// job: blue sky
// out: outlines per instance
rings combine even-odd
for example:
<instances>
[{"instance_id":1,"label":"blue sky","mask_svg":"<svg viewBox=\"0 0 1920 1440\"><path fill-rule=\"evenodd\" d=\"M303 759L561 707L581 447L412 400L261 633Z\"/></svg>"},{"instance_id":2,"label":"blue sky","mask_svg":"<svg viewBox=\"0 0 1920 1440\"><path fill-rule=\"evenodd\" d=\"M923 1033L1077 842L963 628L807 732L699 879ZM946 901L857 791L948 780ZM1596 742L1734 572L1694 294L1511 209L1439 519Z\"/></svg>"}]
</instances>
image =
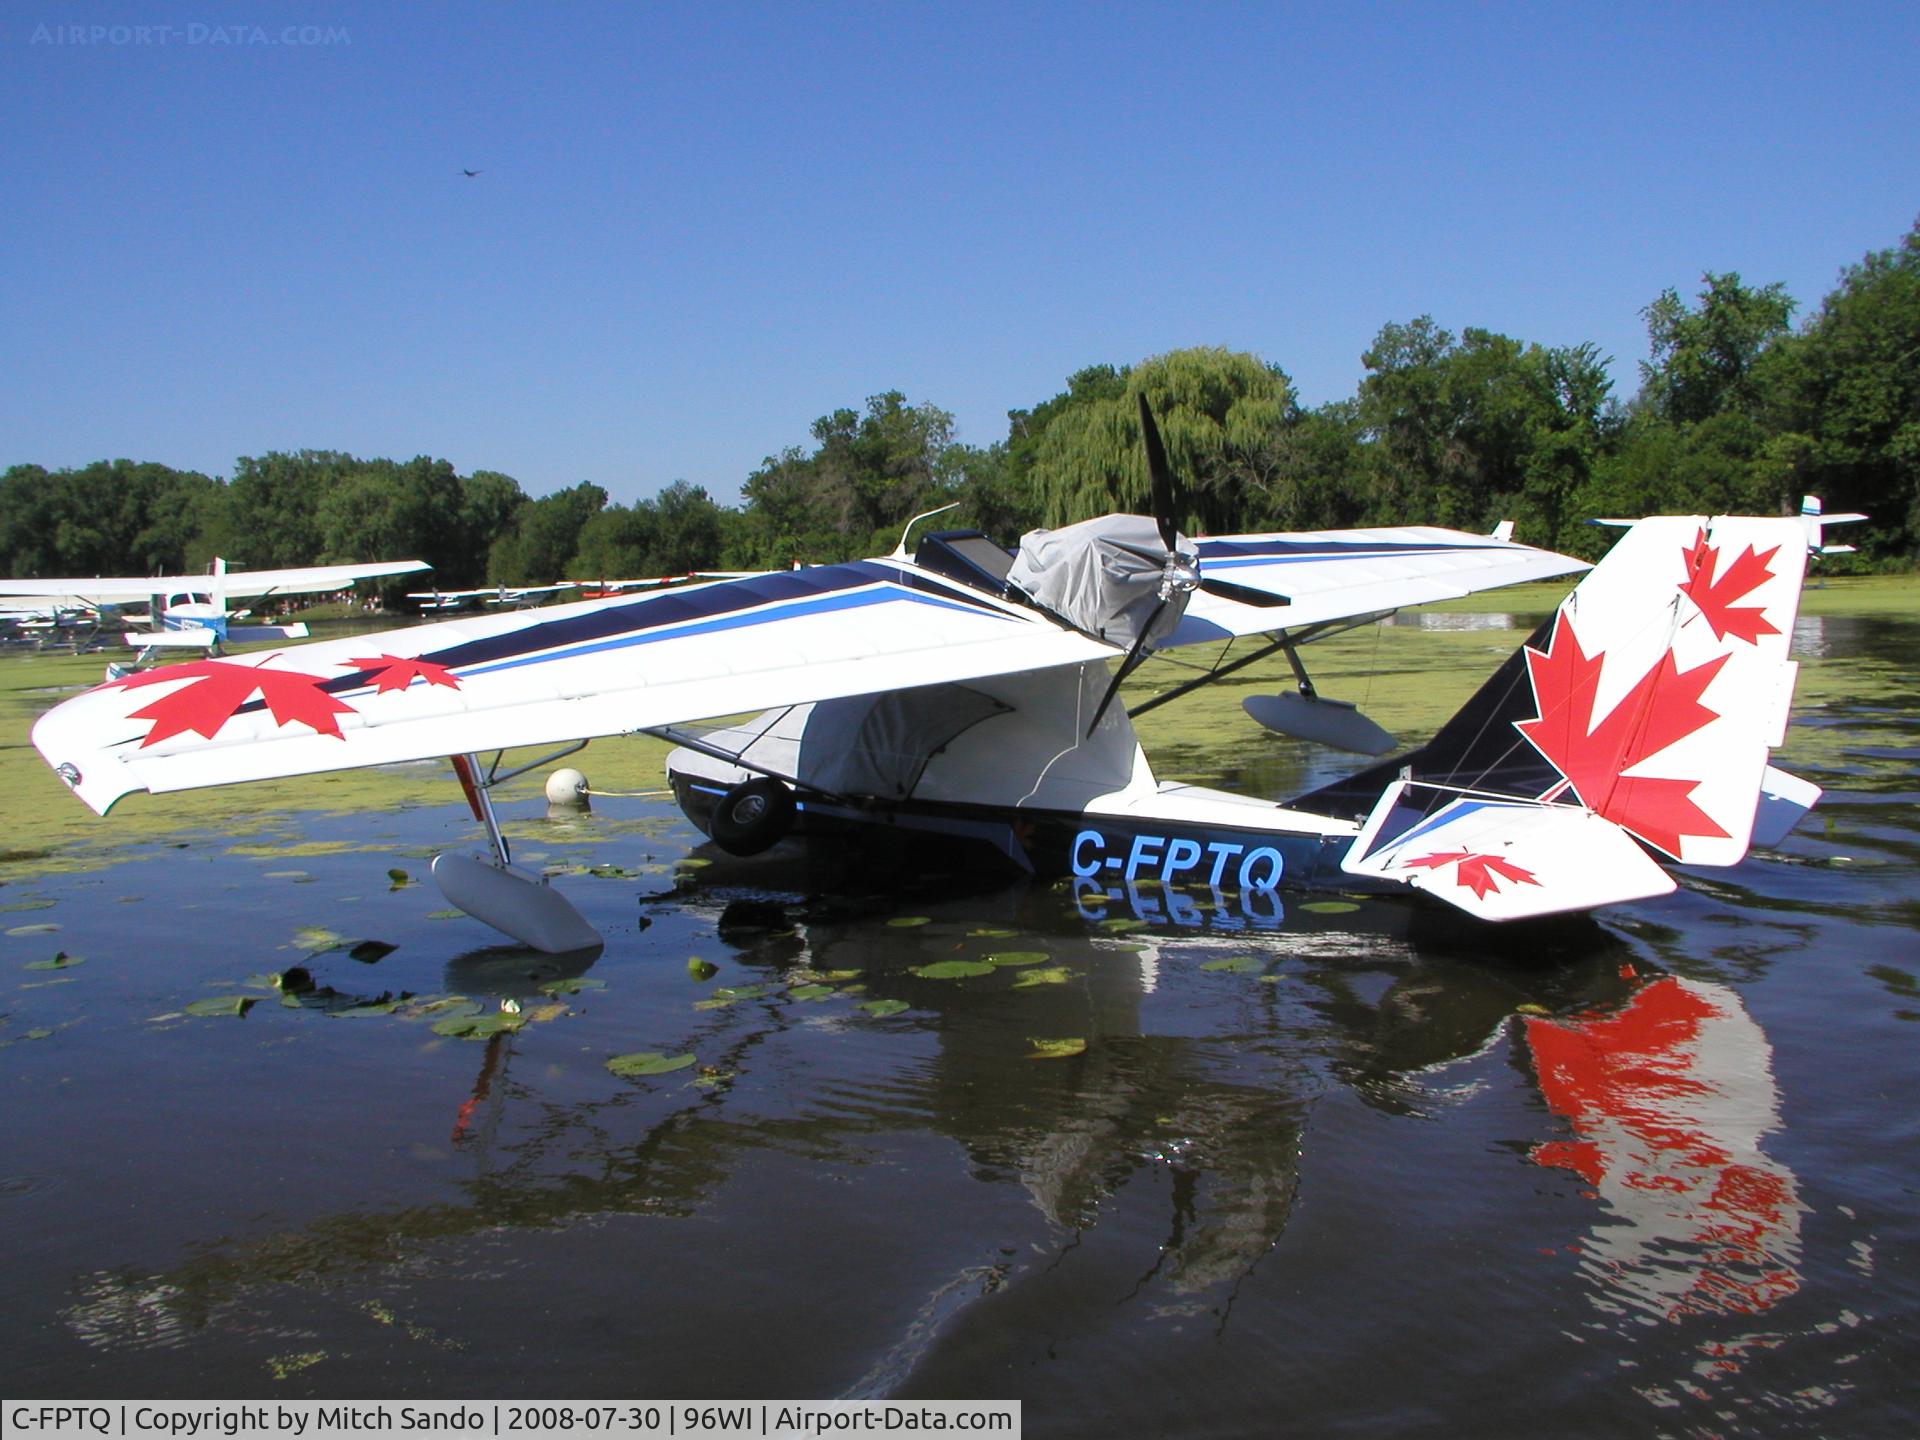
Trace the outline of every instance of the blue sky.
<instances>
[{"instance_id":1,"label":"blue sky","mask_svg":"<svg viewBox=\"0 0 1920 1440\"><path fill-rule=\"evenodd\" d=\"M1074 370L1203 343L1252 351L1287 370L1307 404L1351 396L1379 326L1427 312L1449 330L1476 325L1545 344L1597 343L1627 395L1647 350L1639 310L1667 286L1692 296L1707 269L1785 285L1806 313L1865 252L1894 245L1920 213L1920 6L1882 5L883 4L639 5L83 3L19 0L0 16L0 336L0 462L67 466L118 455L228 474L235 456L311 446L504 470L535 494L590 479L627 502L686 478L727 502L764 455L808 441L814 417L890 388L954 412L963 441L1004 439L1006 411L1048 399Z\"/></svg>"}]
</instances>

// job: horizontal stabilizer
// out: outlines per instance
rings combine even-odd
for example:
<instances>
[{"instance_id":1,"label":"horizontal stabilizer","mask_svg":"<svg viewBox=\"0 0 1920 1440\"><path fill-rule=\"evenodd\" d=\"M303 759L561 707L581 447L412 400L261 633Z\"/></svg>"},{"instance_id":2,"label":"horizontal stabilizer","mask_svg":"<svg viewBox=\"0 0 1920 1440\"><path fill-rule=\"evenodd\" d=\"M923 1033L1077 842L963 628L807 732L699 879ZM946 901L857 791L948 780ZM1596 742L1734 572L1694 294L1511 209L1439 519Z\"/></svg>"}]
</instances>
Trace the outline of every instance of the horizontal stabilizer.
<instances>
[{"instance_id":1,"label":"horizontal stabilizer","mask_svg":"<svg viewBox=\"0 0 1920 1440\"><path fill-rule=\"evenodd\" d=\"M195 627L190 629L155 631L129 631L123 636L125 645L138 649L173 649L208 650L220 641L219 633L207 627Z\"/></svg>"},{"instance_id":2,"label":"horizontal stabilizer","mask_svg":"<svg viewBox=\"0 0 1920 1440\"><path fill-rule=\"evenodd\" d=\"M234 643L245 643L284 639L304 639L310 637L310 630L304 621L285 625L229 626L226 633L227 641Z\"/></svg>"},{"instance_id":3,"label":"horizontal stabilizer","mask_svg":"<svg viewBox=\"0 0 1920 1440\"><path fill-rule=\"evenodd\" d=\"M1272 695L1252 695L1241 702L1248 715L1268 730L1358 754L1378 756L1396 749L1396 738L1362 713L1352 703L1290 691Z\"/></svg>"},{"instance_id":4,"label":"horizontal stabilizer","mask_svg":"<svg viewBox=\"0 0 1920 1440\"><path fill-rule=\"evenodd\" d=\"M1347 873L1399 882L1431 894L1479 918L1497 922L1578 910L1670 893L1676 883L1625 830L1595 813L1578 807L1469 795L1457 796L1423 819L1408 793L1432 788L1403 780L1388 787L1342 863Z\"/></svg>"}]
</instances>

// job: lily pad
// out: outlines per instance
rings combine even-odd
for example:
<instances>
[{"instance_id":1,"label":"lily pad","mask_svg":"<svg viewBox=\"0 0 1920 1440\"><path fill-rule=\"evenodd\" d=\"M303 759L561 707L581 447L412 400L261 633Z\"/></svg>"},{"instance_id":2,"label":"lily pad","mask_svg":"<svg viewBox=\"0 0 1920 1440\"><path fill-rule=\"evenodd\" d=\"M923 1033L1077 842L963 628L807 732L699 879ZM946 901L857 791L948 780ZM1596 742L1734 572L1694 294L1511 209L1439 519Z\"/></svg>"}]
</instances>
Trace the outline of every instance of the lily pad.
<instances>
[{"instance_id":1,"label":"lily pad","mask_svg":"<svg viewBox=\"0 0 1920 1440\"><path fill-rule=\"evenodd\" d=\"M1320 914L1340 914L1357 912L1361 907L1355 901L1323 900L1300 904L1297 908L1306 912Z\"/></svg>"},{"instance_id":2,"label":"lily pad","mask_svg":"<svg viewBox=\"0 0 1920 1440\"><path fill-rule=\"evenodd\" d=\"M978 928L968 932L969 936L973 938L1012 938L1021 932L1005 928Z\"/></svg>"},{"instance_id":3,"label":"lily pad","mask_svg":"<svg viewBox=\"0 0 1920 1440\"><path fill-rule=\"evenodd\" d=\"M992 973L994 967L988 963L960 960L948 960L911 968L910 973L924 978L937 979L960 979Z\"/></svg>"},{"instance_id":4,"label":"lily pad","mask_svg":"<svg viewBox=\"0 0 1920 1440\"><path fill-rule=\"evenodd\" d=\"M1262 962L1254 957L1246 956L1236 956L1204 962L1199 968L1204 971L1240 974L1258 972L1262 967Z\"/></svg>"},{"instance_id":5,"label":"lily pad","mask_svg":"<svg viewBox=\"0 0 1920 1440\"><path fill-rule=\"evenodd\" d=\"M294 946L311 954L316 954L347 947L348 943L344 937L324 927L306 927L296 932L292 942Z\"/></svg>"},{"instance_id":6,"label":"lily pad","mask_svg":"<svg viewBox=\"0 0 1920 1440\"><path fill-rule=\"evenodd\" d=\"M584 977L570 977L544 983L539 987L542 993L555 996L572 994L591 989L606 989L606 981Z\"/></svg>"},{"instance_id":7,"label":"lily pad","mask_svg":"<svg viewBox=\"0 0 1920 1440\"><path fill-rule=\"evenodd\" d=\"M1050 967L1043 969L1031 969L1021 972L1014 983L1013 988L1033 988L1046 985L1066 984L1077 974L1067 967Z\"/></svg>"},{"instance_id":8,"label":"lily pad","mask_svg":"<svg viewBox=\"0 0 1920 1440\"><path fill-rule=\"evenodd\" d=\"M1045 963L1050 957L1046 952L1028 951L1007 951L994 953L985 957L985 963L997 968L1021 968Z\"/></svg>"},{"instance_id":9,"label":"lily pad","mask_svg":"<svg viewBox=\"0 0 1920 1440\"><path fill-rule=\"evenodd\" d=\"M1147 922L1138 918L1126 917L1114 917L1099 922L1098 928L1109 933L1124 933L1147 928Z\"/></svg>"},{"instance_id":10,"label":"lily pad","mask_svg":"<svg viewBox=\"0 0 1920 1440\"><path fill-rule=\"evenodd\" d=\"M830 985L810 984L796 987L788 991L789 998L802 1001L817 1001L826 999L837 993Z\"/></svg>"},{"instance_id":11,"label":"lily pad","mask_svg":"<svg viewBox=\"0 0 1920 1440\"><path fill-rule=\"evenodd\" d=\"M713 998L729 1002L733 1001L759 998L767 994L767 987L761 983L735 987L717 987L713 993Z\"/></svg>"},{"instance_id":12,"label":"lily pad","mask_svg":"<svg viewBox=\"0 0 1920 1440\"><path fill-rule=\"evenodd\" d=\"M244 1016L254 1003L257 997L240 995L211 997L189 1002L183 1009L185 1014L200 1017Z\"/></svg>"},{"instance_id":13,"label":"lily pad","mask_svg":"<svg viewBox=\"0 0 1920 1440\"><path fill-rule=\"evenodd\" d=\"M923 916L903 916L889 919L886 923L889 927L900 928L910 928L922 926L931 923L931 917Z\"/></svg>"},{"instance_id":14,"label":"lily pad","mask_svg":"<svg viewBox=\"0 0 1920 1440\"><path fill-rule=\"evenodd\" d=\"M24 968L37 971L60 970L84 963L84 957L70 956L62 950L51 959L29 962Z\"/></svg>"},{"instance_id":15,"label":"lily pad","mask_svg":"<svg viewBox=\"0 0 1920 1440\"><path fill-rule=\"evenodd\" d=\"M708 980L719 973L718 967L711 962L699 956L689 956L685 966L690 977L698 981Z\"/></svg>"},{"instance_id":16,"label":"lily pad","mask_svg":"<svg viewBox=\"0 0 1920 1440\"><path fill-rule=\"evenodd\" d=\"M57 901L47 898L31 898L11 902L0 906L0 913L26 912L53 908Z\"/></svg>"},{"instance_id":17,"label":"lily pad","mask_svg":"<svg viewBox=\"0 0 1920 1440\"><path fill-rule=\"evenodd\" d=\"M376 963L399 947L390 943L376 940L364 940L353 946L348 952L351 959L362 963L369 964Z\"/></svg>"},{"instance_id":18,"label":"lily pad","mask_svg":"<svg viewBox=\"0 0 1920 1440\"><path fill-rule=\"evenodd\" d=\"M450 1037L473 1040L490 1038L494 1034L515 1032L529 1022L530 1016L525 1012L503 1012L481 1015L454 1015L436 1022L432 1027L434 1033Z\"/></svg>"},{"instance_id":19,"label":"lily pad","mask_svg":"<svg viewBox=\"0 0 1920 1440\"><path fill-rule=\"evenodd\" d=\"M333 1018L368 1018L392 1014L404 1003L397 999L359 1004L327 1012Z\"/></svg>"},{"instance_id":20,"label":"lily pad","mask_svg":"<svg viewBox=\"0 0 1920 1440\"><path fill-rule=\"evenodd\" d=\"M58 931L61 927L57 924L51 923L38 923L11 927L5 931L6 935L13 937L51 933Z\"/></svg>"},{"instance_id":21,"label":"lily pad","mask_svg":"<svg viewBox=\"0 0 1920 1440\"><path fill-rule=\"evenodd\" d=\"M456 909L442 909L428 912L426 918L430 920L455 920L464 918L464 912Z\"/></svg>"},{"instance_id":22,"label":"lily pad","mask_svg":"<svg viewBox=\"0 0 1920 1440\"><path fill-rule=\"evenodd\" d=\"M635 1052L614 1057L606 1061L606 1068L614 1074L622 1076L651 1076L669 1073L691 1067L697 1058L691 1052L672 1056L659 1052Z\"/></svg>"},{"instance_id":23,"label":"lily pad","mask_svg":"<svg viewBox=\"0 0 1920 1440\"><path fill-rule=\"evenodd\" d=\"M1027 1058L1034 1060L1047 1060L1068 1058L1085 1053L1087 1047L1087 1041L1081 1037L1070 1037L1053 1039L1029 1037L1034 1050Z\"/></svg>"},{"instance_id":24,"label":"lily pad","mask_svg":"<svg viewBox=\"0 0 1920 1440\"><path fill-rule=\"evenodd\" d=\"M885 1017L904 1012L910 1008L907 1002L897 999L880 999L860 1003L858 1008L876 1017Z\"/></svg>"},{"instance_id":25,"label":"lily pad","mask_svg":"<svg viewBox=\"0 0 1920 1440\"><path fill-rule=\"evenodd\" d=\"M409 1008L410 1015L423 1018L430 1015L446 1016L451 1015L480 1015L484 1009L480 1003L463 996L446 996L435 999L424 999L414 1002Z\"/></svg>"}]
</instances>

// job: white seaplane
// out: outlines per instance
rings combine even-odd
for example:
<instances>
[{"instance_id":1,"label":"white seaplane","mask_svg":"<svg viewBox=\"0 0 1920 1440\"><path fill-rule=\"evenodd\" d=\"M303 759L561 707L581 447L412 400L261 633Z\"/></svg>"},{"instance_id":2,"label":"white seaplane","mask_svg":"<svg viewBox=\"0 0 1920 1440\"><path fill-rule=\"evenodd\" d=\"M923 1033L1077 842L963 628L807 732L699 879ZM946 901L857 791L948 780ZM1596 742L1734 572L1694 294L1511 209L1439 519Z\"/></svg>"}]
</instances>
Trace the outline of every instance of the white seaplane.
<instances>
[{"instance_id":1,"label":"white seaplane","mask_svg":"<svg viewBox=\"0 0 1920 1440\"><path fill-rule=\"evenodd\" d=\"M223 558L214 559L208 575L0 579L0 600L35 604L57 610L95 611L104 624L111 616L129 622L123 641L138 652L137 663L144 663L163 650L194 649L217 655L226 644L281 639L304 639L309 634L303 622L284 626L235 624L252 612L229 609L229 600L344 590L360 580L423 571L431 567L417 560L259 570L232 570ZM146 614L121 613L119 608L133 601L147 602Z\"/></svg>"},{"instance_id":2,"label":"white seaplane","mask_svg":"<svg viewBox=\"0 0 1920 1440\"><path fill-rule=\"evenodd\" d=\"M885 558L783 571L286 648L260 659L199 661L129 676L63 702L35 724L33 743L83 802L104 815L120 797L447 756L490 843L487 852L437 856L433 873L452 904L534 948L557 952L599 945L597 932L544 878L513 866L488 788L598 738L645 731L677 740L667 772L681 806L723 849L750 855L790 835L939 835L1029 871L1095 886L1266 892L1281 886L1422 892L1491 922L1596 907L1673 891L1666 864L1724 866L1779 838L1821 792L1769 764L1788 722L1796 668L1787 655L1808 550L1800 518L1668 517L1638 520L1535 634L1429 742L1284 804L1156 778L1115 695L1120 682L1150 651L1261 636L1253 650L1148 703L1158 703L1276 652L1292 661L1300 689L1261 706L1270 725L1369 754L1391 739L1350 707L1317 697L1298 656L1307 642L1411 605L1589 569L1584 562L1494 536L1420 527L1188 539L1176 531L1177 498L1151 410L1140 406L1154 516L1113 515L1026 536L1015 553L974 532L937 532ZM566 747L505 771L506 749ZM702 733L676 727L718 716L724 723Z\"/></svg>"}]
</instances>

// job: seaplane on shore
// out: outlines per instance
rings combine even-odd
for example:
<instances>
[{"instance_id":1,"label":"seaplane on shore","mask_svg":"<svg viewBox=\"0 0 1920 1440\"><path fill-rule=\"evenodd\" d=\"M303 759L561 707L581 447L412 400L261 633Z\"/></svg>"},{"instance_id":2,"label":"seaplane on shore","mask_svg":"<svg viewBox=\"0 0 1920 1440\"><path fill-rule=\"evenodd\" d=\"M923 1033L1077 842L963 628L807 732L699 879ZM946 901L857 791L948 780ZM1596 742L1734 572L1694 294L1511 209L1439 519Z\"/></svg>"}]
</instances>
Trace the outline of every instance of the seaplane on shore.
<instances>
[{"instance_id":1,"label":"seaplane on shore","mask_svg":"<svg viewBox=\"0 0 1920 1440\"><path fill-rule=\"evenodd\" d=\"M112 618L127 625L122 641L137 651L135 666L144 665L164 651L195 650L217 657L226 645L280 639L305 639L309 633L304 623L286 625L238 624L251 616L250 609L231 610L229 600L337 591L350 588L356 581L428 570L427 563L416 560L258 570L234 570L217 557L206 575L32 579L0 579L0 598L57 610L83 609L95 612L103 624ZM142 600L150 607L145 613L125 611L123 605ZM135 667L110 666L109 680L117 678Z\"/></svg>"},{"instance_id":2,"label":"seaplane on shore","mask_svg":"<svg viewBox=\"0 0 1920 1440\"><path fill-rule=\"evenodd\" d=\"M1491 922L1586 909L1672 892L1671 864L1726 866L1780 837L1821 792L1769 763L1788 722L1796 668L1787 655L1808 550L1799 518L1663 516L1636 521L1597 566L1494 535L1421 527L1190 538L1178 532L1179 499L1151 409L1139 412L1153 514L1105 516L1024 537L1014 552L973 531L934 532L884 558L795 569L285 648L259 659L201 661L128 676L61 703L35 724L32 742L83 802L104 815L123 796L448 757L488 842L483 852L437 856L433 874L452 904L530 946L555 953L599 945L596 931L545 878L514 866L490 788L605 737L644 732L675 740L667 775L682 809L725 851L752 855L791 837L935 837L1012 868L1095 888L1268 893L1282 886L1421 893ZM1547 621L1430 740L1284 803L1156 779L1117 692L1147 655L1182 647L1215 646L1210 669L1134 707L1137 714L1276 654L1290 661L1298 688L1254 707L1268 726L1369 756L1394 744L1374 722L1316 691L1299 653L1312 642L1410 606L1590 570ZM539 759L505 768L505 751L559 745Z\"/></svg>"}]
</instances>

